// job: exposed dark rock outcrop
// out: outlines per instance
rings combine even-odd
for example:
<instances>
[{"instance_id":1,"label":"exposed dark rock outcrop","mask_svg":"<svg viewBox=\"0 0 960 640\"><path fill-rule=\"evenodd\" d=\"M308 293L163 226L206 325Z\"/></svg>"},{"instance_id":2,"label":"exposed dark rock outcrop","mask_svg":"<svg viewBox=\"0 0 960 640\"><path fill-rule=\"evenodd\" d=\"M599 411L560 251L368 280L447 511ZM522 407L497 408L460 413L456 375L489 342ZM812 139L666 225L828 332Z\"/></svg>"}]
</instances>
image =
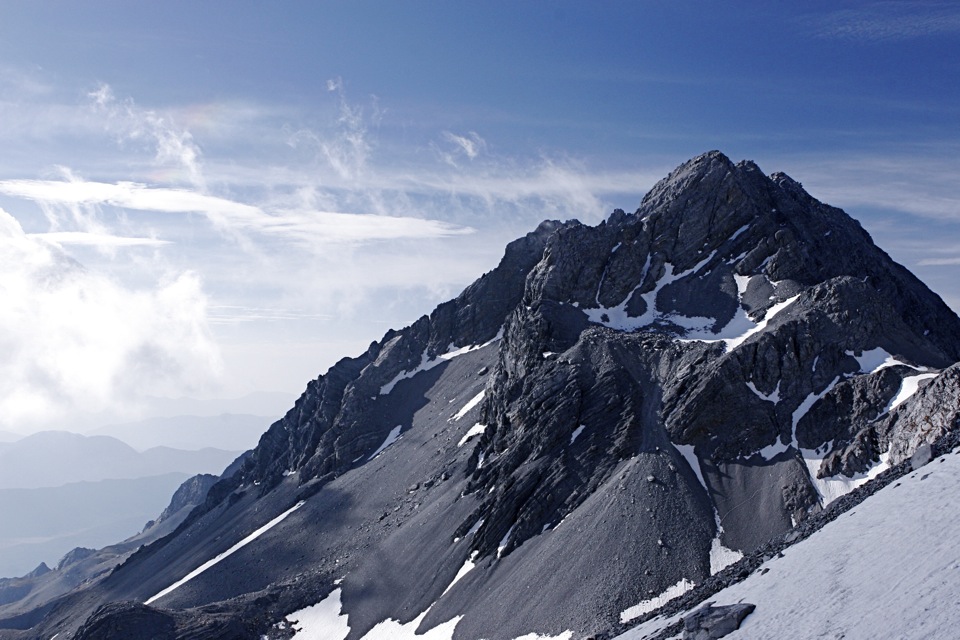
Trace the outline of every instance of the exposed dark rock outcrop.
<instances>
[{"instance_id":1,"label":"exposed dark rock outcrop","mask_svg":"<svg viewBox=\"0 0 960 640\"><path fill-rule=\"evenodd\" d=\"M210 488L218 481L220 477L210 474L198 474L185 481L176 491L172 497L170 503L164 510L157 519L157 523L161 522L186 509L191 509L203 503Z\"/></svg>"},{"instance_id":2,"label":"exposed dark rock outcrop","mask_svg":"<svg viewBox=\"0 0 960 640\"><path fill-rule=\"evenodd\" d=\"M744 618L755 610L755 605L748 603L743 603L721 606L715 606L711 603L707 603L689 615L684 618L683 632L683 640L715 640L726 636L738 629Z\"/></svg>"}]
</instances>

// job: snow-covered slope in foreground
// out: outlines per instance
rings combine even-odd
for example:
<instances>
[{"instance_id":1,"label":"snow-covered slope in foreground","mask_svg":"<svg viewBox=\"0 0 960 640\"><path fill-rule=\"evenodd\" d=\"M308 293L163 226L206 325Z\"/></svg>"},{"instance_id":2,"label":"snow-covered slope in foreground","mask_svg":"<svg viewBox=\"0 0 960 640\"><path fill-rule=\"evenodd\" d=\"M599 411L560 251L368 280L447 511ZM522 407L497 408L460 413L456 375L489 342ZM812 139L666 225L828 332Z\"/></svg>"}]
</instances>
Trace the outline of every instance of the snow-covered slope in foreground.
<instances>
[{"instance_id":1,"label":"snow-covered slope in foreground","mask_svg":"<svg viewBox=\"0 0 960 640\"><path fill-rule=\"evenodd\" d=\"M896 481L806 539L784 551L783 556L768 561L747 579L708 598L718 606L741 602L755 603L756 609L729 638L770 639L796 638L893 639L954 637L960 624L960 537L960 447ZM653 637L689 612L668 618L655 618L619 636L619 640L642 640Z\"/></svg>"}]
</instances>

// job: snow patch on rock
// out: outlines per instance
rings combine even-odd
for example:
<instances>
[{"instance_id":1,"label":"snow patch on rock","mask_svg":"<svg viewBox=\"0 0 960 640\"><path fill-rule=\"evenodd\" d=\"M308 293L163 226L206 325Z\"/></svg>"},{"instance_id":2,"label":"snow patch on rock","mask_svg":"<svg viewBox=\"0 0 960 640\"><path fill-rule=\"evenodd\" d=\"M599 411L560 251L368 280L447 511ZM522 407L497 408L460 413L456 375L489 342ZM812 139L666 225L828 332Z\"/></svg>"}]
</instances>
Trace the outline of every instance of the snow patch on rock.
<instances>
[{"instance_id":1,"label":"snow patch on rock","mask_svg":"<svg viewBox=\"0 0 960 640\"><path fill-rule=\"evenodd\" d=\"M348 616L342 612L341 595L341 589L337 588L324 599L317 603L289 614L286 619L295 632L294 636L300 640L324 640L328 638L346 638L350 631L348 623Z\"/></svg>"},{"instance_id":2,"label":"snow patch on rock","mask_svg":"<svg viewBox=\"0 0 960 640\"><path fill-rule=\"evenodd\" d=\"M467 431L458 443L457 447L461 447L474 437L481 435L487 430L487 425L477 423Z\"/></svg>"},{"instance_id":3,"label":"snow patch on rock","mask_svg":"<svg viewBox=\"0 0 960 640\"><path fill-rule=\"evenodd\" d=\"M854 357L857 361L860 367L860 371L865 374L872 374L888 367L900 365L909 367L919 371L924 371L925 369L911 365L897 359L883 348L878 347L871 350L863 351L859 356L853 351L845 351L846 355Z\"/></svg>"},{"instance_id":4,"label":"snow patch on rock","mask_svg":"<svg viewBox=\"0 0 960 640\"><path fill-rule=\"evenodd\" d=\"M586 425L581 425L572 432L569 444L572 445L582 433L586 427Z\"/></svg>"},{"instance_id":5,"label":"snow patch on rock","mask_svg":"<svg viewBox=\"0 0 960 640\"><path fill-rule=\"evenodd\" d=\"M656 305L656 298L663 287L688 275L696 273L712 259L716 252L715 250L706 258L689 270L679 273L674 273L674 266L669 263L664 263L664 275L656 284L652 291L640 295L646 306L646 310L642 315L634 317L628 315L626 307L636 289L615 307L602 307L582 310L591 322L622 331L634 331L658 321L667 321L683 326L687 325L699 327L714 322L708 318L690 318L668 314L658 311ZM650 263L650 255L645 269L644 276ZM640 278L642 283L645 278Z\"/></svg>"},{"instance_id":6,"label":"snow patch on rock","mask_svg":"<svg viewBox=\"0 0 960 640\"><path fill-rule=\"evenodd\" d=\"M485 395L485 391L482 390L474 397L469 401L453 416L452 420L457 421L464 417L467 413L477 406L481 402Z\"/></svg>"},{"instance_id":7,"label":"snow patch on rock","mask_svg":"<svg viewBox=\"0 0 960 640\"><path fill-rule=\"evenodd\" d=\"M748 380L745 384L756 396L765 401L774 403L775 404L779 403L780 399L780 381L778 381L776 388L769 394L764 394L758 390L754 383Z\"/></svg>"},{"instance_id":8,"label":"snow patch on rock","mask_svg":"<svg viewBox=\"0 0 960 640\"><path fill-rule=\"evenodd\" d=\"M694 588L695 584L690 580L683 578L676 584L668 588L660 594L648 600L644 600L633 606L628 608L621 612L620 617L621 623L625 623L635 619L649 612L659 608L671 600L682 595L688 591Z\"/></svg>"},{"instance_id":9,"label":"snow patch on rock","mask_svg":"<svg viewBox=\"0 0 960 640\"><path fill-rule=\"evenodd\" d=\"M926 373L917 375L905 377L901 382L901 387L885 408L884 413L888 413L910 398L919 389L919 383L925 380L936 378L939 374L937 373Z\"/></svg>"},{"instance_id":10,"label":"snow patch on rock","mask_svg":"<svg viewBox=\"0 0 960 640\"><path fill-rule=\"evenodd\" d=\"M428 358L426 350L421 354L421 361L418 366L411 370L401 372L392 380L380 388L380 395L388 395L401 380L412 378L419 373L433 369L433 368L462 355L484 348L498 341L502 338L502 328L494 338L487 342L479 345L471 345L458 348L452 344L448 347L448 351L432 359Z\"/></svg>"},{"instance_id":11,"label":"snow patch on rock","mask_svg":"<svg viewBox=\"0 0 960 640\"><path fill-rule=\"evenodd\" d=\"M877 476L889 467L889 452L880 455L879 461L866 472L857 474L852 477L848 477L841 474L824 478L818 478L817 474L825 457L812 450L802 449L801 454L810 476L811 480L821 499L823 508L838 498L848 493Z\"/></svg>"},{"instance_id":12,"label":"snow patch on rock","mask_svg":"<svg viewBox=\"0 0 960 640\"><path fill-rule=\"evenodd\" d=\"M385 450L388 447L395 443L401 436L402 425L396 425L389 433L382 444L380 446L374 453L369 456L368 460L372 460Z\"/></svg>"},{"instance_id":13,"label":"snow patch on rock","mask_svg":"<svg viewBox=\"0 0 960 640\"><path fill-rule=\"evenodd\" d=\"M743 558L743 554L739 551L734 550L723 546L721 539L724 530L718 513L714 510L717 532L711 544L710 555L710 574L714 575L718 573L728 566L738 561Z\"/></svg>"},{"instance_id":14,"label":"snow patch on rock","mask_svg":"<svg viewBox=\"0 0 960 640\"><path fill-rule=\"evenodd\" d=\"M685 460L698 479L700 483L709 494L709 489L706 483L700 467L700 463L695 451L695 447L692 445L679 445L675 444L673 445Z\"/></svg>"}]
</instances>

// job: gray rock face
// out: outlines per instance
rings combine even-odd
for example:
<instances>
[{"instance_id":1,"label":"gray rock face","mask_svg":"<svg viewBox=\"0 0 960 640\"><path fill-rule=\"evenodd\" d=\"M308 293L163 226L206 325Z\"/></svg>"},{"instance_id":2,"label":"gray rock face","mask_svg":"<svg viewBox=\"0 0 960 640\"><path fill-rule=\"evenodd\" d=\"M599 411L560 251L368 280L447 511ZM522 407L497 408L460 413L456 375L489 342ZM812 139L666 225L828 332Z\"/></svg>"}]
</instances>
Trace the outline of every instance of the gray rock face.
<instances>
[{"instance_id":1,"label":"gray rock face","mask_svg":"<svg viewBox=\"0 0 960 640\"><path fill-rule=\"evenodd\" d=\"M945 433L957 429L960 418L960 364L950 367L942 372L934 379L918 383L919 388L916 394L899 406L878 429L890 447L890 459L892 463L897 463L910 457L921 445L931 443Z\"/></svg>"},{"instance_id":2,"label":"gray rock face","mask_svg":"<svg viewBox=\"0 0 960 640\"><path fill-rule=\"evenodd\" d=\"M191 509L204 502L206 496L210 489L220 478L210 474L199 474L185 480L172 496L170 503L159 516L155 524L163 521L186 509Z\"/></svg>"},{"instance_id":3,"label":"gray rock face","mask_svg":"<svg viewBox=\"0 0 960 640\"><path fill-rule=\"evenodd\" d=\"M160 610L137 602L128 602L109 603L99 608L76 633L73 640L180 640L200 637L215 640L233 640L239 638L255 637L251 629L235 619L212 612L206 615L202 624L195 624L195 616Z\"/></svg>"},{"instance_id":4,"label":"gray rock face","mask_svg":"<svg viewBox=\"0 0 960 640\"><path fill-rule=\"evenodd\" d=\"M713 603L707 603L683 619L684 627L683 640L715 640L726 636L738 629L745 618L756 609L755 605L748 603L741 603L723 606L713 606Z\"/></svg>"},{"instance_id":5,"label":"gray rock face","mask_svg":"<svg viewBox=\"0 0 960 640\"><path fill-rule=\"evenodd\" d=\"M172 616L138 603L122 602L103 606L86 621L75 636L76 640L133 640L151 638L158 640L174 640L176 636L176 626Z\"/></svg>"},{"instance_id":6,"label":"gray rock face","mask_svg":"<svg viewBox=\"0 0 960 640\"><path fill-rule=\"evenodd\" d=\"M357 358L345 358L316 380L231 475L218 481L177 531L136 553L97 586L59 602L59 617L38 624L44 633L69 632L112 599L146 600L293 506L304 503L265 535L157 602L178 630L211 628L249 629L250 637L284 637L276 622L338 587L354 640L388 617L407 624L425 612L420 632L460 616L454 637L504 640L532 633L600 633L619 623L622 612L684 580L703 582L716 572L722 548L748 553L818 513L848 480L879 468L881 457L908 458L920 444L957 425L960 319L934 294L873 244L866 232L844 212L815 200L787 175L765 176L753 162L733 163L717 151L689 160L654 187L632 215L619 210L598 226L550 221L508 247L501 264L456 297L401 331L391 331ZM150 611L122 606L93 615L102 624L119 625L125 616L154 619ZM900 403L920 374L927 375L912 398Z\"/></svg>"}]
</instances>

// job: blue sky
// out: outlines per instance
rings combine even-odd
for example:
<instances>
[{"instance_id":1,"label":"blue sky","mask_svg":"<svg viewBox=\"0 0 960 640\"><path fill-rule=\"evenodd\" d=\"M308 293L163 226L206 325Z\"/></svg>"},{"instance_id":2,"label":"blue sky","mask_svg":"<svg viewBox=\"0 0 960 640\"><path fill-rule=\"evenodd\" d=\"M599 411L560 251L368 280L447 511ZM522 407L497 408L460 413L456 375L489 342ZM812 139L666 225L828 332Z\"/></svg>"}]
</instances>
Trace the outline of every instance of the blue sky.
<instances>
[{"instance_id":1,"label":"blue sky","mask_svg":"<svg viewBox=\"0 0 960 640\"><path fill-rule=\"evenodd\" d=\"M0 428L25 430L61 424L65 415L136 412L138 395L230 397L257 390L296 392L341 356L357 354L389 328L406 325L495 265L506 242L550 217L598 223L615 207L633 211L651 184L688 157L716 147L734 159L753 158L766 172L786 171L820 199L844 208L863 223L879 244L960 310L960 5L939 2L807 3L580 2L166 2L162 3L15 1L0 4L0 282L10 302L0 316L4 362L0 367Z\"/></svg>"}]
</instances>

